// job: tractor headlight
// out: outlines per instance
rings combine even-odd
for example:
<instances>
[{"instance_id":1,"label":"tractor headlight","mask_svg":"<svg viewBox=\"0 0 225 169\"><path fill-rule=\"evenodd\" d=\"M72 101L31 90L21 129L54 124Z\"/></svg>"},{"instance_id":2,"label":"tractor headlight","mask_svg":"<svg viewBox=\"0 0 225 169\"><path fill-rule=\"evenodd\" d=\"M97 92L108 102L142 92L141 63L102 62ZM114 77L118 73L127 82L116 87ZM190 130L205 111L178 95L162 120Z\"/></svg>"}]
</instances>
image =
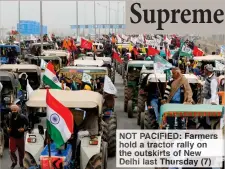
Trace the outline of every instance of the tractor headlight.
<instances>
[{"instance_id":1,"label":"tractor headlight","mask_svg":"<svg viewBox=\"0 0 225 169\"><path fill-rule=\"evenodd\" d=\"M10 103L11 100L10 97L5 97L4 100L5 102Z\"/></svg>"}]
</instances>

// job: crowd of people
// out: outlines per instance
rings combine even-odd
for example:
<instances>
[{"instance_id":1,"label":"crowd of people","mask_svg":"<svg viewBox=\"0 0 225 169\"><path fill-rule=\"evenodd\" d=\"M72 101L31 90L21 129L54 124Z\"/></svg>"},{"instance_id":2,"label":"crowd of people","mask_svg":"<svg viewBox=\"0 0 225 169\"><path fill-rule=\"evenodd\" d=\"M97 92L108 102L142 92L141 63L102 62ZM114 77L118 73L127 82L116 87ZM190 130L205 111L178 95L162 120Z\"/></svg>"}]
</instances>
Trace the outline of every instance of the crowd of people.
<instances>
[{"instance_id":1,"label":"crowd of people","mask_svg":"<svg viewBox=\"0 0 225 169\"><path fill-rule=\"evenodd\" d=\"M204 104L219 105L219 95L218 97L219 86L218 81L215 75L213 70L213 66L209 64L203 66L203 67L197 64L192 60L188 60L177 58L173 58L173 63L175 67L171 68L172 74L172 79L167 84L165 90L152 85L150 94L147 101L149 106L153 107L156 115L156 121L159 117L159 106L167 103L186 104L193 104L193 92L191 87L188 81L183 74L186 73L192 73L199 76L204 76L205 82L202 87L203 89L202 95ZM13 105L10 107L11 111L8 116L7 123L7 130L9 134L9 143L10 155L12 162L11 169L14 169L18 162L21 168L23 168L24 148L24 132L26 132L28 128L28 121L26 117L21 112L20 114L21 108L17 105ZM102 91L104 83L104 78L91 79L89 83L85 82L80 79L76 79L70 78L65 75L61 73L57 72L57 77L59 81L62 85L62 89L67 90L88 90L97 91L103 93ZM129 60L129 59L136 60L154 60L154 56L149 56L146 50L142 49L146 47L144 45L134 46L131 51L125 48L121 50L113 43L109 41L105 41L103 53L108 56L108 55L112 55L113 51L120 53L123 58ZM71 48L67 48L72 54L73 59L78 58L80 53L84 53L88 50L81 50L80 47L75 47ZM19 81L21 91L25 91L27 86L27 74L22 74ZM169 61L163 47L158 48L156 47L150 46L154 49L159 51L159 55L165 59ZM10 60L10 63L15 63L15 56L12 51L8 51L8 56ZM173 39L172 45L179 47L181 42L177 39ZM17 149L19 153L19 159L18 161L15 153ZM192 42L187 42L190 47L194 47ZM174 123L174 118L170 118L169 123ZM66 49L62 46L66 44L61 43L59 47ZM207 119L207 125L210 125L210 119ZM69 45L69 47L73 46L73 45ZM49 88L46 85L45 88ZM178 126L179 124L179 118L178 120ZM1 83L0 88L2 89ZM70 42L72 44L75 42Z\"/></svg>"}]
</instances>

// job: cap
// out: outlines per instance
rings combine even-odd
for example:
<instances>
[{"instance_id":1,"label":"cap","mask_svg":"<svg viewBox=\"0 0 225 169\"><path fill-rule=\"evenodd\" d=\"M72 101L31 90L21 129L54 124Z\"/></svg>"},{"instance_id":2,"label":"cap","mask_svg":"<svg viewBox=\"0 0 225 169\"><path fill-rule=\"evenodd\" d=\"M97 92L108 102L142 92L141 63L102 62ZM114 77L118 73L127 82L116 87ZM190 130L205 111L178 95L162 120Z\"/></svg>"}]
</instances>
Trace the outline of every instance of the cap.
<instances>
[{"instance_id":1,"label":"cap","mask_svg":"<svg viewBox=\"0 0 225 169\"><path fill-rule=\"evenodd\" d=\"M85 85L84 88L84 90L90 90L91 92L91 87L89 85Z\"/></svg>"},{"instance_id":2,"label":"cap","mask_svg":"<svg viewBox=\"0 0 225 169\"><path fill-rule=\"evenodd\" d=\"M207 71L212 72L213 72L213 66L211 64L208 64L204 67Z\"/></svg>"}]
</instances>

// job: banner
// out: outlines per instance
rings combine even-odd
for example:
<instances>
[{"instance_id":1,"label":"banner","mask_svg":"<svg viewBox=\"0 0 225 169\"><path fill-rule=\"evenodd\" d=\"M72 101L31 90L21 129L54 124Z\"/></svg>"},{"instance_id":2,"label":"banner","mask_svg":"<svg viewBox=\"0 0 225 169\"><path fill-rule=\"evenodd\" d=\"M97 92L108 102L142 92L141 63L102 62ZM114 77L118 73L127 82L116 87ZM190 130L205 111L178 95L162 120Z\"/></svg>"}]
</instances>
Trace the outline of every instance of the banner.
<instances>
[{"instance_id":1,"label":"banner","mask_svg":"<svg viewBox=\"0 0 225 169\"><path fill-rule=\"evenodd\" d=\"M134 44L136 44L138 40L137 38L131 37L131 42Z\"/></svg>"},{"instance_id":2,"label":"banner","mask_svg":"<svg viewBox=\"0 0 225 169\"><path fill-rule=\"evenodd\" d=\"M90 50L92 49L92 42L89 42L89 41L82 38L81 39L81 48L82 48Z\"/></svg>"},{"instance_id":3,"label":"banner","mask_svg":"<svg viewBox=\"0 0 225 169\"><path fill-rule=\"evenodd\" d=\"M117 89L116 88L109 77L106 75L105 74L104 85L104 89L103 87L104 92L108 93L109 94L116 95L117 93Z\"/></svg>"},{"instance_id":4,"label":"banner","mask_svg":"<svg viewBox=\"0 0 225 169\"><path fill-rule=\"evenodd\" d=\"M173 67L171 63L170 63L166 60L161 57L161 56L158 55L154 57L154 69L156 73L164 73L164 71L172 68Z\"/></svg>"},{"instance_id":5,"label":"banner","mask_svg":"<svg viewBox=\"0 0 225 169\"><path fill-rule=\"evenodd\" d=\"M181 44L180 53L179 54L180 56L184 56L191 57L192 55L192 49L189 47L188 47L186 43L182 43L184 44Z\"/></svg>"},{"instance_id":6,"label":"banner","mask_svg":"<svg viewBox=\"0 0 225 169\"><path fill-rule=\"evenodd\" d=\"M27 94L27 98L28 100L31 94L32 94L34 90L32 90L34 89L30 86L28 78L27 80L27 84L26 88Z\"/></svg>"},{"instance_id":7,"label":"banner","mask_svg":"<svg viewBox=\"0 0 225 169\"><path fill-rule=\"evenodd\" d=\"M196 46L194 46L193 53L194 56L203 56L204 54L204 52Z\"/></svg>"},{"instance_id":8,"label":"banner","mask_svg":"<svg viewBox=\"0 0 225 169\"><path fill-rule=\"evenodd\" d=\"M220 54L221 56L225 56L225 45L221 46Z\"/></svg>"},{"instance_id":9,"label":"banner","mask_svg":"<svg viewBox=\"0 0 225 169\"><path fill-rule=\"evenodd\" d=\"M220 61L215 61L215 68L220 71L221 71L225 70L225 65L219 62Z\"/></svg>"},{"instance_id":10,"label":"banner","mask_svg":"<svg viewBox=\"0 0 225 169\"><path fill-rule=\"evenodd\" d=\"M159 51L158 50L154 48L149 46L148 49L148 56L154 56L159 54Z\"/></svg>"},{"instance_id":11,"label":"banner","mask_svg":"<svg viewBox=\"0 0 225 169\"><path fill-rule=\"evenodd\" d=\"M87 73L83 73L82 78L82 80L83 82L91 84L91 80L93 78L88 74Z\"/></svg>"}]
</instances>

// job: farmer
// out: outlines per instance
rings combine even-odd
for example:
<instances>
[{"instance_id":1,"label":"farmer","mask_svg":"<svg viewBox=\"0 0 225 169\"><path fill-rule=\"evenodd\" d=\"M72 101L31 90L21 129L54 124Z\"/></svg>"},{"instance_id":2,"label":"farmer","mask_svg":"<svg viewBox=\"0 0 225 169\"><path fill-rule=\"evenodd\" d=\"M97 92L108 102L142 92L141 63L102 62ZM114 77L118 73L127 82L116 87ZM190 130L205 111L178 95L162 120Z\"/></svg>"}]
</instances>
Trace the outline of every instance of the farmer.
<instances>
[{"instance_id":1,"label":"farmer","mask_svg":"<svg viewBox=\"0 0 225 169\"><path fill-rule=\"evenodd\" d=\"M188 81L182 74L180 69L178 68L173 68L172 70L172 74L173 80L167 84L167 85L163 100L162 101L163 104L167 103L190 104L193 102L192 95L193 95L192 90Z\"/></svg>"},{"instance_id":2,"label":"farmer","mask_svg":"<svg viewBox=\"0 0 225 169\"><path fill-rule=\"evenodd\" d=\"M219 103L219 98L217 93L218 91L218 83L217 78L214 73L213 68L213 66L209 64L208 64L204 67L204 71L206 78L205 82L203 86L203 99L204 97L203 103L206 104L218 105Z\"/></svg>"},{"instance_id":3,"label":"farmer","mask_svg":"<svg viewBox=\"0 0 225 169\"><path fill-rule=\"evenodd\" d=\"M172 70L172 74L173 80L167 84L166 89L164 94L163 99L161 102L161 104L169 103L180 104L192 104L193 102L192 96L193 96L192 90L188 81L182 74L180 69L178 68L173 68ZM167 118L170 130L171 129L177 129L175 128L181 129L182 127L182 121L180 117L177 118L177 119L173 117L169 117ZM177 120L177 124L176 122Z\"/></svg>"},{"instance_id":4,"label":"farmer","mask_svg":"<svg viewBox=\"0 0 225 169\"><path fill-rule=\"evenodd\" d=\"M8 121L7 119L8 125L7 130L9 134L9 143L10 155L12 162L11 169L14 169L17 164L17 160L16 151L18 148L19 158L19 164L21 169L23 169L23 160L25 151L24 146L25 148L24 137L24 133L27 129L28 125L28 121L26 117L21 113L21 115L19 112L20 108L16 105L11 105L11 112L8 117Z\"/></svg>"}]
</instances>

